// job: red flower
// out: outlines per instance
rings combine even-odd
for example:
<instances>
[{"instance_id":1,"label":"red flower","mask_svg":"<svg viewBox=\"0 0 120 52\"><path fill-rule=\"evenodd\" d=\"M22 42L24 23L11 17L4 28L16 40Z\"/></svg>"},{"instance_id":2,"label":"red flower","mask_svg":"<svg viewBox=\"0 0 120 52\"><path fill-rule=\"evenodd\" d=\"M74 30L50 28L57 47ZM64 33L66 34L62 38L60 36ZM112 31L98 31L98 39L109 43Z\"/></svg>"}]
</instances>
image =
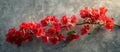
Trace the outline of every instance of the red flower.
<instances>
[{"instance_id":1,"label":"red flower","mask_svg":"<svg viewBox=\"0 0 120 52\"><path fill-rule=\"evenodd\" d=\"M48 24L46 20L41 20L42 27L43 26L47 26Z\"/></svg>"},{"instance_id":2,"label":"red flower","mask_svg":"<svg viewBox=\"0 0 120 52\"><path fill-rule=\"evenodd\" d=\"M46 16L44 20L46 20L48 22L58 22L58 19L54 16Z\"/></svg>"},{"instance_id":3,"label":"red flower","mask_svg":"<svg viewBox=\"0 0 120 52\"><path fill-rule=\"evenodd\" d=\"M68 19L66 15L64 15L61 20L62 25L64 25L66 31L68 31L69 26L68 25L69 22L70 24L69 20L70 22L69 17Z\"/></svg>"},{"instance_id":4,"label":"red flower","mask_svg":"<svg viewBox=\"0 0 120 52\"><path fill-rule=\"evenodd\" d=\"M18 31L21 35L22 36L23 36L22 40L23 38L23 42L26 42L34 40L33 39L31 34L29 33L31 32L28 32L23 29L22 31L22 29Z\"/></svg>"},{"instance_id":5,"label":"red flower","mask_svg":"<svg viewBox=\"0 0 120 52\"><path fill-rule=\"evenodd\" d=\"M61 23L53 23L52 26L52 28L56 29L56 32L60 32L61 31L61 27L62 27Z\"/></svg>"},{"instance_id":6,"label":"red flower","mask_svg":"<svg viewBox=\"0 0 120 52\"><path fill-rule=\"evenodd\" d=\"M108 17L104 15L100 15L98 20L104 23L105 21L106 23L106 20Z\"/></svg>"},{"instance_id":7,"label":"red flower","mask_svg":"<svg viewBox=\"0 0 120 52\"><path fill-rule=\"evenodd\" d=\"M61 34L58 35L59 41L64 40L65 40L65 36L64 36Z\"/></svg>"},{"instance_id":8,"label":"red flower","mask_svg":"<svg viewBox=\"0 0 120 52\"><path fill-rule=\"evenodd\" d=\"M54 16L49 16L51 17L51 21L56 22L58 22L58 19Z\"/></svg>"},{"instance_id":9,"label":"red flower","mask_svg":"<svg viewBox=\"0 0 120 52\"><path fill-rule=\"evenodd\" d=\"M79 39L79 35L73 34L71 34L69 35L67 40L70 42L75 39Z\"/></svg>"},{"instance_id":10,"label":"red flower","mask_svg":"<svg viewBox=\"0 0 120 52\"><path fill-rule=\"evenodd\" d=\"M33 23L27 22L23 22L20 26L20 31L21 29L24 30L22 29L26 30L24 31L29 30L33 28Z\"/></svg>"},{"instance_id":11,"label":"red flower","mask_svg":"<svg viewBox=\"0 0 120 52\"><path fill-rule=\"evenodd\" d=\"M56 33L56 29L54 28L49 28L47 34L48 36L53 37L54 37Z\"/></svg>"},{"instance_id":12,"label":"red flower","mask_svg":"<svg viewBox=\"0 0 120 52\"><path fill-rule=\"evenodd\" d=\"M92 18L92 22L96 22L99 18L99 13L97 9L93 9L93 7L90 11L91 17Z\"/></svg>"},{"instance_id":13,"label":"red flower","mask_svg":"<svg viewBox=\"0 0 120 52\"><path fill-rule=\"evenodd\" d=\"M54 16L46 16L45 19L41 20L42 27L43 26L48 26L46 25L51 24L55 22L58 22L58 19Z\"/></svg>"},{"instance_id":14,"label":"red flower","mask_svg":"<svg viewBox=\"0 0 120 52\"><path fill-rule=\"evenodd\" d=\"M107 19L105 26L104 27L109 30L112 31L113 29L114 24L113 20L114 22L113 18L107 18L106 21Z\"/></svg>"},{"instance_id":15,"label":"red flower","mask_svg":"<svg viewBox=\"0 0 120 52\"><path fill-rule=\"evenodd\" d=\"M78 21L78 18L74 15L72 15L71 18L68 18L68 26L71 27L75 26Z\"/></svg>"},{"instance_id":16,"label":"red flower","mask_svg":"<svg viewBox=\"0 0 120 52\"><path fill-rule=\"evenodd\" d=\"M32 29L32 33L36 35L37 39L38 38L45 35L45 31L44 27L43 27L39 24L35 24Z\"/></svg>"},{"instance_id":17,"label":"red flower","mask_svg":"<svg viewBox=\"0 0 120 52\"><path fill-rule=\"evenodd\" d=\"M85 9L80 10L80 14L81 18L89 18L91 16L89 11L88 7L85 7Z\"/></svg>"},{"instance_id":18,"label":"red flower","mask_svg":"<svg viewBox=\"0 0 120 52\"><path fill-rule=\"evenodd\" d=\"M64 15L61 20L61 23L64 25L68 24L68 19L66 15Z\"/></svg>"},{"instance_id":19,"label":"red flower","mask_svg":"<svg viewBox=\"0 0 120 52\"><path fill-rule=\"evenodd\" d=\"M6 37L6 41L12 44L16 44L17 46L21 46L21 45L23 42L23 36L20 32L15 30L15 28L12 28L12 30L11 28L6 36L8 37Z\"/></svg>"},{"instance_id":20,"label":"red flower","mask_svg":"<svg viewBox=\"0 0 120 52\"><path fill-rule=\"evenodd\" d=\"M69 27L71 27L75 26L78 21L78 18L74 15L71 16L71 18L67 18L66 15L62 17L61 22L65 27L66 31L68 31Z\"/></svg>"},{"instance_id":21,"label":"red flower","mask_svg":"<svg viewBox=\"0 0 120 52\"><path fill-rule=\"evenodd\" d=\"M11 30L10 28L6 36L6 41L12 44L16 44L18 46L22 46L20 45L24 42L32 41L32 37L29 33L25 32L24 31L24 30L15 31L17 30L15 28L11 28Z\"/></svg>"},{"instance_id":22,"label":"red flower","mask_svg":"<svg viewBox=\"0 0 120 52\"><path fill-rule=\"evenodd\" d=\"M100 15L106 15L107 9L104 7L100 7Z\"/></svg>"},{"instance_id":23,"label":"red flower","mask_svg":"<svg viewBox=\"0 0 120 52\"><path fill-rule=\"evenodd\" d=\"M78 18L74 15L72 15L71 18L71 23L77 23L78 22Z\"/></svg>"},{"instance_id":24,"label":"red flower","mask_svg":"<svg viewBox=\"0 0 120 52\"><path fill-rule=\"evenodd\" d=\"M32 35L30 33L26 33L24 36L23 40L24 42L28 42L33 40Z\"/></svg>"},{"instance_id":25,"label":"red flower","mask_svg":"<svg viewBox=\"0 0 120 52\"><path fill-rule=\"evenodd\" d=\"M9 29L7 34L6 35L6 41L12 44L14 44L14 39L13 39L16 32L16 29L14 28L10 28L12 29Z\"/></svg>"},{"instance_id":26,"label":"red flower","mask_svg":"<svg viewBox=\"0 0 120 52\"><path fill-rule=\"evenodd\" d=\"M23 34L22 34L18 31L16 31L16 32L13 37L15 38L13 38L14 40L14 44L18 45L16 46L21 46L21 45L24 41L23 40L24 36L23 38Z\"/></svg>"},{"instance_id":27,"label":"red flower","mask_svg":"<svg viewBox=\"0 0 120 52\"><path fill-rule=\"evenodd\" d=\"M51 45L55 45L59 43L59 38L57 36L55 37L50 38L50 41Z\"/></svg>"},{"instance_id":28,"label":"red flower","mask_svg":"<svg viewBox=\"0 0 120 52\"><path fill-rule=\"evenodd\" d=\"M81 30L81 35L87 34L90 28L90 26L89 25L85 25Z\"/></svg>"},{"instance_id":29,"label":"red flower","mask_svg":"<svg viewBox=\"0 0 120 52\"><path fill-rule=\"evenodd\" d=\"M99 12L98 9L95 9L93 8L89 10L87 7L84 9L80 10L80 15L82 19L83 17L85 21L87 17L88 18L87 21L91 23L95 23L99 21L98 20L102 21L103 22L107 19L105 18L106 16L107 9L105 7L101 7ZM91 20L88 20L89 19Z\"/></svg>"},{"instance_id":30,"label":"red flower","mask_svg":"<svg viewBox=\"0 0 120 52\"><path fill-rule=\"evenodd\" d=\"M43 36L42 39L43 44L44 43L48 43L49 39L49 37L47 36Z\"/></svg>"}]
</instances>

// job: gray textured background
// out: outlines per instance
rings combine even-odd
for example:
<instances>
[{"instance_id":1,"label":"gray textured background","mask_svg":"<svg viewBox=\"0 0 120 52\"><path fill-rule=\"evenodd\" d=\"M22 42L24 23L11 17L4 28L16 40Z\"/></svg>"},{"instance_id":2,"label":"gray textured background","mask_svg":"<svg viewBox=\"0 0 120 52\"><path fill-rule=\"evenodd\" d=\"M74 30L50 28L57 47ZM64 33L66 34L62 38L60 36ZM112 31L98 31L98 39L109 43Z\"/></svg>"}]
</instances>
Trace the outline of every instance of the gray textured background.
<instances>
[{"instance_id":1,"label":"gray textured background","mask_svg":"<svg viewBox=\"0 0 120 52\"><path fill-rule=\"evenodd\" d=\"M0 0L0 52L120 52L120 28L116 27L114 27L114 31L112 32L107 31L104 29L100 28L96 29L98 31L94 31L91 36L85 36L80 39L81 40L74 41L68 44L66 42L63 42L58 45L54 46L51 46L47 44L43 44L40 40L35 40L31 42L27 43L25 43L20 47L19 48L14 45L8 44L10 43L5 42L5 34L6 34L8 29L15 26L17 29L19 25L19 24L24 21L35 21L39 22L44 16L50 15L54 15L58 17L60 17L64 15L65 14L69 16L73 14L79 16L79 10L85 7L86 6L90 7L99 8L101 6L106 6L109 10L107 14L107 15L115 18L115 23L120 24L120 5L120 0ZM67 44L67 46L63 46L66 45Z\"/></svg>"}]
</instances>

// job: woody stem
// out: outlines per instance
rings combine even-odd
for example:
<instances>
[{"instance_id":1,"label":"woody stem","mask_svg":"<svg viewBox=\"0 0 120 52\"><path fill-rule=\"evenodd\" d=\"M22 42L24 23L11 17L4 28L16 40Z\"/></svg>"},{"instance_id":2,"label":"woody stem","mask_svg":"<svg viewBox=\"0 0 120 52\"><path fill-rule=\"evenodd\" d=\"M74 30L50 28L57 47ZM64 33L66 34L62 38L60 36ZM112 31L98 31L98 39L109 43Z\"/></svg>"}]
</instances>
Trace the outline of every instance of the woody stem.
<instances>
[{"instance_id":1,"label":"woody stem","mask_svg":"<svg viewBox=\"0 0 120 52\"><path fill-rule=\"evenodd\" d=\"M97 23L82 23L78 24L75 25L78 25L89 24L99 24ZM113 25L116 26L120 27L120 25L116 24Z\"/></svg>"}]
</instances>

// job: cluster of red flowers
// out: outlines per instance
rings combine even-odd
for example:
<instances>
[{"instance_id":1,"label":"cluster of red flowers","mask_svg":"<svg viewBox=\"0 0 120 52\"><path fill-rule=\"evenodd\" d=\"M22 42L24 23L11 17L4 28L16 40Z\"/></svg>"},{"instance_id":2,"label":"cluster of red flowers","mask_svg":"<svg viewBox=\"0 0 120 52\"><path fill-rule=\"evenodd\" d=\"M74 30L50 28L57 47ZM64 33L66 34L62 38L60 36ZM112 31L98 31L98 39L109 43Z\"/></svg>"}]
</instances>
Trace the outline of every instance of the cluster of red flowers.
<instances>
[{"instance_id":1,"label":"cluster of red flowers","mask_svg":"<svg viewBox=\"0 0 120 52\"><path fill-rule=\"evenodd\" d=\"M90 26L89 25L85 25L82 29L81 27L81 35L85 35L87 32L88 34L88 32L90 28Z\"/></svg>"},{"instance_id":2,"label":"cluster of red flowers","mask_svg":"<svg viewBox=\"0 0 120 52\"><path fill-rule=\"evenodd\" d=\"M81 35L84 35L88 33L90 29L90 24L96 24L104 26L105 28L111 31L114 25L114 23L113 18L108 18L106 15L107 9L105 7L101 7L100 10L94 9L95 8L89 9L87 7L84 9L80 10L80 15L83 20L83 23L81 24L77 24L79 20L78 19L75 15L70 16L72 17L67 17L66 15L62 16L61 20L60 21L57 17L53 16L47 16L42 20L38 23L34 22L24 22L20 25L19 30L17 30L14 28L9 29L9 30L6 36L6 41L12 44L16 44L18 46L22 46L20 45L24 42L28 42L33 40L33 35L37 38L43 37L42 38L42 42L46 43L50 42L51 46L52 45L58 44L61 40L62 41L66 40L70 42L73 40L75 40L79 39L80 35L75 32L75 30L72 30L68 31L68 30L77 25L82 25L85 27L81 28ZM61 31L65 29L67 33L68 34L62 34Z\"/></svg>"},{"instance_id":3,"label":"cluster of red flowers","mask_svg":"<svg viewBox=\"0 0 120 52\"><path fill-rule=\"evenodd\" d=\"M90 9L89 10L87 6L86 8L85 8L81 10L80 11L80 15L83 20L84 23L89 24L98 24L104 26L104 28L105 28L111 31L113 30L114 23L114 19L112 18L108 18L110 17L106 16L107 9L104 7L100 7L99 10L94 8ZM90 27L88 26L90 25L85 25L81 30L81 34L83 34L83 35L87 33L88 33Z\"/></svg>"}]
</instances>

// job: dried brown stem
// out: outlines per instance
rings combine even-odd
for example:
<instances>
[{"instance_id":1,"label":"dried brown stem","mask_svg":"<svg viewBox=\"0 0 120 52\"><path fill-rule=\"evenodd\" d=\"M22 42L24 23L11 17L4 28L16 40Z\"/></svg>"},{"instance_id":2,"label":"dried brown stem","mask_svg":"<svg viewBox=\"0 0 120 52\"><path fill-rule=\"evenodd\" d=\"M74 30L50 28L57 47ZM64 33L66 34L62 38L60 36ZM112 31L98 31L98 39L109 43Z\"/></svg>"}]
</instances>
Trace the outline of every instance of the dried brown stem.
<instances>
[{"instance_id":1,"label":"dried brown stem","mask_svg":"<svg viewBox=\"0 0 120 52\"><path fill-rule=\"evenodd\" d=\"M75 25L79 25L90 24L99 24L97 23L91 23L85 22L87 23L80 23ZM120 25L116 24L114 24L114 26L120 27ZM63 28L67 26L62 26L62 28Z\"/></svg>"},{"instance_id":2,"label":"dried brown stem","mask_svg":"<svg viewBox=\"0 0 120 52\"><path fill-rule=\"evenodd\" d=\"M120 27L120 25L116 24L113 25Z\"/></svg>"}]
</instances>

